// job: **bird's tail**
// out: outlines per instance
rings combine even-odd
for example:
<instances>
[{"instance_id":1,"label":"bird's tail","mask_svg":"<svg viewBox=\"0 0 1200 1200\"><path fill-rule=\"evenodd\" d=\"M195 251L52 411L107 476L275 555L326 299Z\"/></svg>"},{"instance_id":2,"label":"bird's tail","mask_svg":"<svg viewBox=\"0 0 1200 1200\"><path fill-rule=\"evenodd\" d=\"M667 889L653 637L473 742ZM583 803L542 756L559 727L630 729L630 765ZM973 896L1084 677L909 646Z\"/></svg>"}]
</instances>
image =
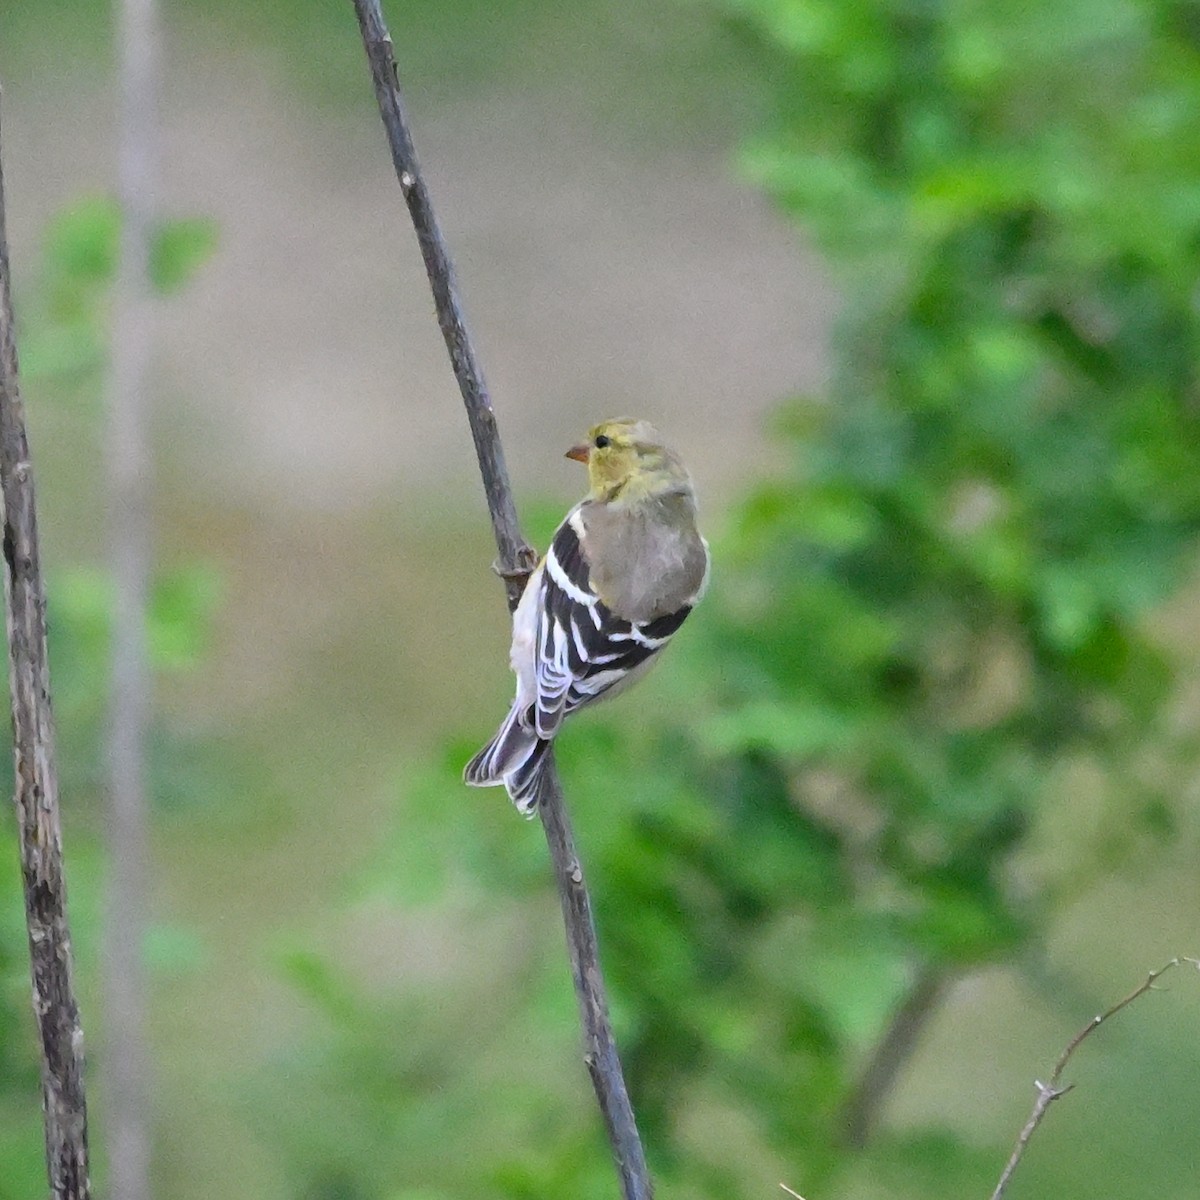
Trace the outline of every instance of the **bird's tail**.
<instances>
[{"instance_id":1,"label":"bird's tail","mask_svg":"<svg viewBox=\"0 0 1200 1200\"><path fill-rule=\"evenodd\" d=\"M536 811L549 741L541 738L521 720L522 709L515 704L492 740L469 761L464 770L464 780L468 785L480 787L503 785L519 811L528 817Z\"/></svg>"}]
</instances>

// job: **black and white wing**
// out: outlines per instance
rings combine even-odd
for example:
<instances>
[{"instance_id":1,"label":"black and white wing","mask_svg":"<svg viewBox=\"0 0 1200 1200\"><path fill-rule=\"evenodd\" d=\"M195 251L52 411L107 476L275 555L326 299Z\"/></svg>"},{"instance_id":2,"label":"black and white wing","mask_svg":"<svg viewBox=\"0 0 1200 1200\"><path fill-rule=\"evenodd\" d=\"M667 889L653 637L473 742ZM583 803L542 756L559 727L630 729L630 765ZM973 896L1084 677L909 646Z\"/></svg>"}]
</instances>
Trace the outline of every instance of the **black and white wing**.
<instances>
[{"instance_id":1,"label":"black and white wing","mask_svg":"<svg viewBox=\"0 0 1200 1200\"><path fill-rule=\"evenodd\" d=\"M557 530L544 562L535 636L535 698L531 725L541 739L553 739L563 719L578 708L636 678L665 645L691 612L691 604L648 622L634 623L616 617L591 589L588 566L580 544L581 520L577 507Z\"/></svg>"}]
</instances>

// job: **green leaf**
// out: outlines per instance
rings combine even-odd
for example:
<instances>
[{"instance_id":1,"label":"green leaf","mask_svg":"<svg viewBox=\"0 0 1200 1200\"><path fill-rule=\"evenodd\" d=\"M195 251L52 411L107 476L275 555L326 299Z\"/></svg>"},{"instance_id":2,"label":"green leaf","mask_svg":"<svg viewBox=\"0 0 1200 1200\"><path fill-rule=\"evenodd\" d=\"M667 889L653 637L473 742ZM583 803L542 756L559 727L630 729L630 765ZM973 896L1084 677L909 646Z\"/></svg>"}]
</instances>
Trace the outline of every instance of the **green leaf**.
<instances>
[{"instance_id":1,"label":"green leaf","mask_svg":"<svg viewBox=\"0 0 1200 1200\"><path fill-rule=\"evenodd\" d=\"M168 295L180 291L212 257L217 246L218 228L215 221L205 218L180 218L165 222L156 231L151 248L150 273L153 284L160 293Z\"/></svg>"},{"instance_id":2,"label":"green leaf","mask_svg":"<svg viewBox=\"0 0 1200 1200\"><path fill-rule=\"evenodd\" d=\"M314 950L298 946L282 951L277 958L284 977L310 1001L314 1003L334 1022L351 1028L362 1019L362 1004L337 968Z\"/></svg>"},{"instance_id":3,"label":"green leaf","mask_svg":"<svg viewBox=\"0 0 1200 1200\"><path fill-rule=\"evenodd\" d=\"M203 564L192 564L160 575L154 582L148 613L148 635L151 658L155 667L164 671L179 671L195 669L207 654L212 623L221 601L221 580L214 568Z\"/></svg>"},{"instance_id":4,"label":"green leaf","mask_svg":"<svg viewBox=\"0 0 1200 1200\"><path fill-rule=\"evenodd\" d=\"M120 209L112 197L92 196L77 201L57 213L48 224L44 237L44 255L48 272L59 288L109 285L115 279L118 251L120 226Z\"/></svg>"}]
</instances>

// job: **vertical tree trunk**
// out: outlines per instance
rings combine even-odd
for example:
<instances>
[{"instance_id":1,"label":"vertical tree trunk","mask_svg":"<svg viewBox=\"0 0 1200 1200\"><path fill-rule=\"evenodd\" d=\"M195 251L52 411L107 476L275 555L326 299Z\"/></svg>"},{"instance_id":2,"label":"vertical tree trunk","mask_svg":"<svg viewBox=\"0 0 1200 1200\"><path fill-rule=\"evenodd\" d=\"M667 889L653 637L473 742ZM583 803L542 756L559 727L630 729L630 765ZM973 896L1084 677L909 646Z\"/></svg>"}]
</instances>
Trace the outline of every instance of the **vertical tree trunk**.
<instances>
[{"instance_id":1,"label":"vertical tree trunk","mask_svg":"<svg viewBox=\"0 0 1200 1200\"><path fill-rule=\"evenodd\" d=\"M18 378L4 209L3 173L0 165L0 486L3 496L4 587L14 742L15 796L31 961L33 1005L40 1037L47 1168L53 1200L87 1200L90 1195L82 1030L73 986L73 967L63 868L54 727L51 705L46 640L44 583L41 574L33 477Z\"/></svg>"},{"instance_id":2,"label":"vertical tree trunk","mask_svg":"<svg viewBox=\"0 0 1200 1200\"><path fill-rule=\"evenodd\" d=\"M106 1021L107 1143L111 1200L149 1200L148 1072L146 1054L146 987L142 955L148 907L148 814L145 743L151 684L147 652L146 619L151 557L150 502L151 461L148 440L148 377L154 335L150 259L158 168L158 32L155 0L121 0L118 31L119 93L118 187L121 212L120 248L114 307L108 443L111 554L115 600L109 728L109 873L106 940Z\"/></svg>"}]
</instances>

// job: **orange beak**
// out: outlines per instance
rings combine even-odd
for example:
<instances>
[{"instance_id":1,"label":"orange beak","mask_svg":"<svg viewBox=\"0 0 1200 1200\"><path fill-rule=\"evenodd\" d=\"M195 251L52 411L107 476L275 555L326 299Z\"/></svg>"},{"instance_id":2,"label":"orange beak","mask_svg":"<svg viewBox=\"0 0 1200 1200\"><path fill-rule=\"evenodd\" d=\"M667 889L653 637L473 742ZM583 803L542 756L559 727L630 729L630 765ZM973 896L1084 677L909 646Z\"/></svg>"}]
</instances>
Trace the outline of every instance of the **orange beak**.
<instances>
[{"instance_id":1,"label":"orange beak","mask_svg":"<svg viewBox=\"0 0 1200 1200\"><path fill-rule=\"evenodd\" d=\"M565 454L566 458L585 464L587 464L591 447L589 443L585 442L572 446Z\"/></svg>"}]
</instances>

